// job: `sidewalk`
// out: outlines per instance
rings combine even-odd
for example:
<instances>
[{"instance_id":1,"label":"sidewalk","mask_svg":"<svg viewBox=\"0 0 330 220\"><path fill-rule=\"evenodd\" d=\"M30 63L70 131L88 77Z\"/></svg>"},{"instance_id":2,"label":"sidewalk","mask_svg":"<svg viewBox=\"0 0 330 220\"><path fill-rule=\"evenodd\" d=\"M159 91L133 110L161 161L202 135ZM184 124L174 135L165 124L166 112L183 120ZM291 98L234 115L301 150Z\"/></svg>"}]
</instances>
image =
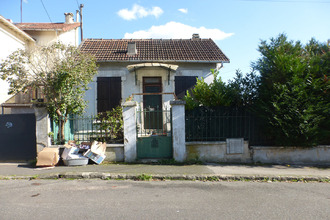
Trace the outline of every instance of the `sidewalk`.
<instances>
[{"instance_id":1,"label":"sidewalk","mask_svg":"<svg viewBox=\"0 0 330 220\"><path fill-rule=\"evenodd\" d=\"M42 179L67 178L88 178L111 179L139 179L143 173L154 179L190 180L251 180L298 181L296 180L330 182L330 168L322 168L302 166L268 165L264 166L250 165L236 165L218 164L196 165L161 165L139 164L113 164L97 165L77 166L73 167L63 166L57 166L53 168L38 168L32 167L26 164L8 163L0 163L0 179L34 179L38 178Z\"/></svg>"}]
</instances>

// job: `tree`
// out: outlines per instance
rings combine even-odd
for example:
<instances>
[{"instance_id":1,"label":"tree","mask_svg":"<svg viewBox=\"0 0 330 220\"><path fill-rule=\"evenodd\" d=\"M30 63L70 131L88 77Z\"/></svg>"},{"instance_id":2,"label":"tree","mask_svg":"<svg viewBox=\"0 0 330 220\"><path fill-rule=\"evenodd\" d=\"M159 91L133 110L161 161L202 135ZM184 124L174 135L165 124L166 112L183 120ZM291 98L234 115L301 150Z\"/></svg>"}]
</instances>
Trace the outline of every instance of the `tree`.
<instances>
[{"instance_id":1,"label":"tree","mask_svg":"<svg viewBox=\"0 0 330 220\"><path fill-rule=\"evenodd\" d=\"M280 145L304 145L309 146L325 142L330 135L330 126L329 122L330 114L330 97L329 91L330 83L329 79L330 59L330 49L324 44L312 39L304 47L299 41L295 42L288 40L286 35L281 34L276 38L271 38L270 42L262 41L259 47L259 51L262 56L252 66L260 72L259 101L259 112L268 123L268 131Z\"/></svg>"},{"instance_id":2,"label":"tree","mask_svg":"<svg viewBox=\"0 0 330 220\"><path fill-rule=\"evenodd\" d=\"M91 55L83 54L76 48L71 46L67 46L59 43L54 44L46 47L37 46L32 49L18 50L11 54L0 66L0 75L2 79L7 81L10 85L9 94L16 94L22 92L24 93L32 89L40 89L43 93L45 97L45 104L48 110L50 117L55 120L60 122L59 136L64 140L64 126L68 118L69 114L82 114L87 104L83 97L85 92L88 88L88 83L92 81L93 76L97 73L97 67L95 59Z\"/></svg>"}]
</instances>

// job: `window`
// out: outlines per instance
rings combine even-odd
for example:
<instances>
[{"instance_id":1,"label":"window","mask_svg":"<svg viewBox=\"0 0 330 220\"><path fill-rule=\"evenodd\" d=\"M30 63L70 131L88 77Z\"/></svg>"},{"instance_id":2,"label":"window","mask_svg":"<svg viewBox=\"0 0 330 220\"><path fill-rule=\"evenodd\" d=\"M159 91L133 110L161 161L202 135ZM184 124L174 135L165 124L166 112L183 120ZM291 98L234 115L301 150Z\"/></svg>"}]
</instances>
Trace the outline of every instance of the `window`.
<instances>
[{"instance_id":1,"label":"window","mask_svg":"<svg viewBox=\"0 0 330 220\"><path fill-rule=\"evenodd\" d=\"M98 77L97 80L97 113L109 111L118 106L119 106L122 98L121 95L121 77Z\"/></svg>"},{"instance_id":2,"label":"window","mask_svg":"<svg viewBox=\"0 0 330 220\"><path fill-rule=\"evenodd\" d=\"M197 76L175 76L175 93L177 97L177 98L181 99L186 95L186 91L192 89L195 85L197 81Z\"/></svg>"}]
</instances>

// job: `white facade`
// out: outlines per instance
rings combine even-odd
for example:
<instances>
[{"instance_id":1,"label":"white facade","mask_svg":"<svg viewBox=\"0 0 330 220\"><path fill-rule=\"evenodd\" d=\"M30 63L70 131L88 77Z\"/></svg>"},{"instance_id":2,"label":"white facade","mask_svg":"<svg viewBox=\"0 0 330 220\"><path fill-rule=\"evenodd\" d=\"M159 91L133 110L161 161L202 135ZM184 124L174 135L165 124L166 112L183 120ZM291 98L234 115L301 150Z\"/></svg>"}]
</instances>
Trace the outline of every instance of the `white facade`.
<instances>
[{"instance_id":1,"label":"white facade","mask_svg":"<svg viewBox=\"0 0 330 220\"><path fill-rule=\"evenodd\" d=\"M0 63L7 58L10 54L18 49L23 49L33 44L34 44L34 40L24 32L20 30L13 24L9 21L1 16L0 17ZM0 79L0 104L4 102L12 96L8 94L9 86L7 82Z\"/></svg>"},{"instance_id":2,"label":"white facade","mask_svg":"<svg viewBox=\"0 0 330 220\"><path fill-rule=\"evenodd\" d=\"M78 28L76 28L69 31L51 30L43 31L27 30L26 33L27 33L35 39L37 44L40 45L45 46L50 45L57 42L60 42L67 45L78 46L79 44L78 35L79 37Z\"/></svg>"},{"instance_id":3,"label":"white facade","mask_svg":"<svg viewBox=\"0 0 330 220\"><path fill-rule=\"evenodd\" d=\"M98 74L94 77L93 81L89 85L90 89L86 93L85 100L89 101L86 110L86 115L97 115L97 77L121 77L122 101L123 102L133 95L133 100L141 104L143 99L142 95L135 95L139 93L143 93L143 77L161 77L162 85L162 93L175 93L175 76L195 76L199 78L203 77L205 79L214 76L210 73L210 69L216 69L216 63L177 63L173 62L172 65L178 65L178 69L175 71L171 70L169 75L169 70L161 67L146 67L130 72L126 67L134 63L120 62L109 62L107 63L100 63ZM163 107L169 107L169 102L175 99L173 94L163 94L162 99Z\"/></svg>"}]
</instances>

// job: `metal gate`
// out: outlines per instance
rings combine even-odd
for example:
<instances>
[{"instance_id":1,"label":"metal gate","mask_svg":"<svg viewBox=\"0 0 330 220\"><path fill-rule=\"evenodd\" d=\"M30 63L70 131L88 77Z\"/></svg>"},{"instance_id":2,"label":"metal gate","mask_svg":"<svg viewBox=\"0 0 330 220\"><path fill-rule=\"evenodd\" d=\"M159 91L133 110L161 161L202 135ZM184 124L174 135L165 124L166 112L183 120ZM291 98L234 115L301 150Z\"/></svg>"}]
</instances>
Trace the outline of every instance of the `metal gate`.
<instances>
[{"instance_id":1,"label":"metal gate","mask_svg":"<svg viewBox=\"0 0 330 220\"><path fill-rule=\"evenodd\" d=\"M159 159L172 158L172 146L171 109L146 108L144 109L138 109L136 113L137 133L137 155L138 159Z\"/></svg>"},{"instance_id":2,"label":"metal gate","mask_svg":"<svg viewBox=\"0 0 330 220\"><path fill-rule=\"evenodd\" d=\"M7 115L0 115L0 161L16 161L14 162L32 160L36 158L36 120L34 114L11 114Z\"/></svg>"}]
</instances>

